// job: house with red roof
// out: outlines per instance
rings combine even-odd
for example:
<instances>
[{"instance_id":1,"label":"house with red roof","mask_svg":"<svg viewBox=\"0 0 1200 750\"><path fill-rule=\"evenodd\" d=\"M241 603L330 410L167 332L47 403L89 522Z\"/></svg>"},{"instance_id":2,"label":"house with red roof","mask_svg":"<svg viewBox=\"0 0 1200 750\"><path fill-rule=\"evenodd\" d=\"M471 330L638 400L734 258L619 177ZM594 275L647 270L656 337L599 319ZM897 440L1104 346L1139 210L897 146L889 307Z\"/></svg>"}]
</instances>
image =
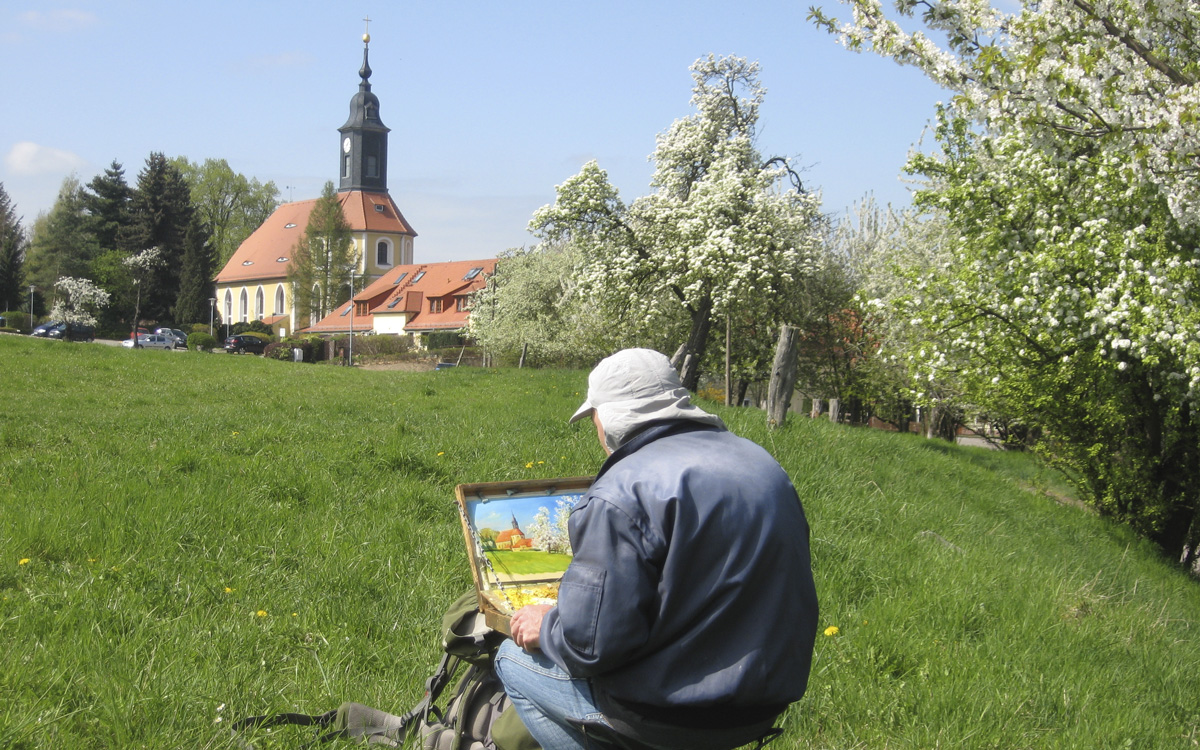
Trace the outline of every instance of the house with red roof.
<instances>
[{"instance_id":1,"label":"house with red roof","mask_svg":"<svg viewBox=\"0 0 1200 750\"><path fill-rule=\"evenodd\" d=\"M357 259L355 276L367 285L350 303L340 305L322 319L297 320L288 275L294 249L305 231L316 199L284 203L242 243L214 280L217 311L227 323L261 320L283 335L304 330L323 333L368 332L401 334L462 329L467 321L466 297L494 272L495 260L414 265L414 241L417 234L387 191L388 129L379 118L379 99L371 90L368 57L369 35L363 35L364 53L359 89L350 102L350 117L339 130L339 176L338 198L351 232Z\"/></svg>"},{"instance_id":2,"label":"house with red roof","mask_svg":"<svg viewBox=\"0 0 1200 750\"><path fill-rule=\"evenodd\" d=\"M496 259L422 264L411 264L394 267L354 296L350 302L339 306L329 315L305 330L325 334L371 332L378 334L411 335L438 332L454 332L465 328L469 315L469 298L471 293L484 287L488 278L495 273Z\"/></svg>"}]
</instances>

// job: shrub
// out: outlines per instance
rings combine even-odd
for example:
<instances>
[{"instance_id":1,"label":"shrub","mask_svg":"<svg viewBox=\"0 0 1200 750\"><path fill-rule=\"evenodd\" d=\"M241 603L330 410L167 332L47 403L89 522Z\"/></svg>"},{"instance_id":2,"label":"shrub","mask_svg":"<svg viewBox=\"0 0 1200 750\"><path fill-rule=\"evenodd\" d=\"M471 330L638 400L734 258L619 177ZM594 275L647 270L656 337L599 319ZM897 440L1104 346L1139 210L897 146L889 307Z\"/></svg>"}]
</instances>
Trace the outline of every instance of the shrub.
<instances>
[{"instance_id":1,"label":"shrub","mask_svg":"<svg viewBox=\"0 0 1200 750\"><path fill-rule=\"evenodd\" d=\"M217 340L205 331L200 331L189 334L187 341L188 349L195 351L210 351L217 346Z\"/></svg>"},{"instance_id":2,"label":"shrub","mask_svg":"<svg viewBox=\"0 0 1200 750\"><path fill-rule=\"evenodd\" d=\"M3 313L4 325L4 330L12 329L12 332L28 332L32 330L30 322L30 316L26 313L14 310Z\"/></svg>"},{"instance_id":3,"label":"shrub","mask_svg":"<svg viewBox=\"0 0 1200 750\"><path fill-rule=\"evenodd\" d=\"M253 321L235 323L232 327L231 335L242 334L240 333L263 334L268 341L273 337L274 333L270 326L259 320L251 320Z\"/></svg>"}]
</instances>

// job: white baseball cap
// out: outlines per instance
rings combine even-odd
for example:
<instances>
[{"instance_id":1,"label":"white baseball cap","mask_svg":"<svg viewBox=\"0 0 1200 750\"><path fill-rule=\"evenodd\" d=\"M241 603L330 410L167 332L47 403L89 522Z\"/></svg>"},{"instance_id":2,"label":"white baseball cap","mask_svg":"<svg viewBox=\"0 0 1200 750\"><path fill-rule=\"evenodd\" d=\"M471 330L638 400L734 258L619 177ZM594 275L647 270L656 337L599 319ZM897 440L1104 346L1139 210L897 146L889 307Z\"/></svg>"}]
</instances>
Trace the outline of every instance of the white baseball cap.
<instances>
[{"instance_id":1,"label":"white baseball cap","mask_svg":"<svg viewBox=\"0 0 1200 750\"><path fill-rule=\"evenodd\" d=\"M678 374L664 354L653 350L634 348L620 351L602 360L589 374L587 398L568 421L572 423L596 411L611 449L615 449L637 429L651 422L679 419L698 421L723 427L721 419L691 404L689 392L683 387Z\"/></svg>"}]
</instances>

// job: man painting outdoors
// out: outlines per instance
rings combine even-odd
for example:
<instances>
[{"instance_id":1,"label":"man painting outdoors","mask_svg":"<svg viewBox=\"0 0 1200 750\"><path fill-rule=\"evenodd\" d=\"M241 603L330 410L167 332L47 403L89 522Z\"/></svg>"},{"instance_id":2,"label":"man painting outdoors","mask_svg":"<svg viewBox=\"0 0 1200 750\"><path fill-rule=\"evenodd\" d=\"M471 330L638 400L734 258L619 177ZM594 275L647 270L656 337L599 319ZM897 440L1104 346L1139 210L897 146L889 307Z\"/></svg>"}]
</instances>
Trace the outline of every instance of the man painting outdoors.
<instances>
[{"instance_id":1,"label":"man painting outdoors","mask_svg":"<svg viewBox=\"0 0 1200 750\"><path fill-rule=\"evenodd\" d=\"M557 605L530 605L516 612L510 621L513 640L501 646L495 667L525 725L546 750L596 747L589 737L616 735L626 746L673 750L724 750L768 735L779 715L806 690L816 630L817 600L810 565L808 527L799 499L787 474L763 448L728 431L720 419L694 406L665 355L647 349L628 349L604 359L590 374L587 398L570 421L590 416L608 456L595 481L570 514L569 531L574 558L561 582Z\"/></svg>"}]
</instances>

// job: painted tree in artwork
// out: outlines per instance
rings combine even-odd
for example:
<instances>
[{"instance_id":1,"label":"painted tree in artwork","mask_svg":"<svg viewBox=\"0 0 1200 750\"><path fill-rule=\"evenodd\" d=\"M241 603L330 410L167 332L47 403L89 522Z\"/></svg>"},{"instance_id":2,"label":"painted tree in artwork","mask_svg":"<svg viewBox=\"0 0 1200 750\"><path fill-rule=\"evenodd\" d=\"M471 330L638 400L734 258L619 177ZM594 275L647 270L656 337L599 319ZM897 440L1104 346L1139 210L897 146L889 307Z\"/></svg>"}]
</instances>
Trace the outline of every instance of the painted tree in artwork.
<instances>
[{"instance_id":1,"label":"painted tree in artwork","mask_svg":"<svg viewBox=\"0 0 1200 750\"><path fill-rule=\"evenodd\" d=\"M800 191L797 176L784 159L764 158L754 146L759 109L765 95L757 65L740 58L708 56L692 65L694 112L658 136L652 194L625 205L599 165L593 161L557 188L557 201L536 211L529 229L547 241L569 240L580 246L583 257L576 279L605 310L607 320L629 340L669 331L680 344L677 359L685 387L695 390L713 331L713 321L732 312L760 321L759 330L773 340L779 320L788 316L779 308L788 288L806 273L818 244L819 205L816 196Z\"/></svg>"},{"instance_id":2,"label":"painted tree in artwork","mask_svg":"<svg viewBox=\"0 0 1200 750\"><path fill-rule=\"evenodd\" d=\"M327 181L311 213L305 231L293 249L288 278L292 291L297 320L316 322L333 311L336 306L350 298L351 271L357 266L351 233L332 181Z\"/></svg>"},{"instance_id":3,"label":"painted tree in artwork","mask_svg":"<svg viewBox=\"0 0 1200 750\"><path fill-rule=\"evenodd\" d=\"M1200 417L1196 408L1200 385L1200 126L1200 14L1192 0L1025 0L1009 15L977 0L946 0L928 5L901 0L890 17L876 0L847 0L853 18L844 24L815 9L811 16L853 50L868 49L916 67L955 94L937 114L938 152L914 156L909 167L928 182L916 205L947 219L947 262L910 278L912 292L896 300L893 312L926 329L925 345L906 353L919 380L951 380L982 409L1002 410L1040 428L1044 452L1062 464L1100 511L1129 523L1200 573ZM923 21L946 45L939 48L930 35L901 27L920 8Z\"/></svg>"}]
</instances>

